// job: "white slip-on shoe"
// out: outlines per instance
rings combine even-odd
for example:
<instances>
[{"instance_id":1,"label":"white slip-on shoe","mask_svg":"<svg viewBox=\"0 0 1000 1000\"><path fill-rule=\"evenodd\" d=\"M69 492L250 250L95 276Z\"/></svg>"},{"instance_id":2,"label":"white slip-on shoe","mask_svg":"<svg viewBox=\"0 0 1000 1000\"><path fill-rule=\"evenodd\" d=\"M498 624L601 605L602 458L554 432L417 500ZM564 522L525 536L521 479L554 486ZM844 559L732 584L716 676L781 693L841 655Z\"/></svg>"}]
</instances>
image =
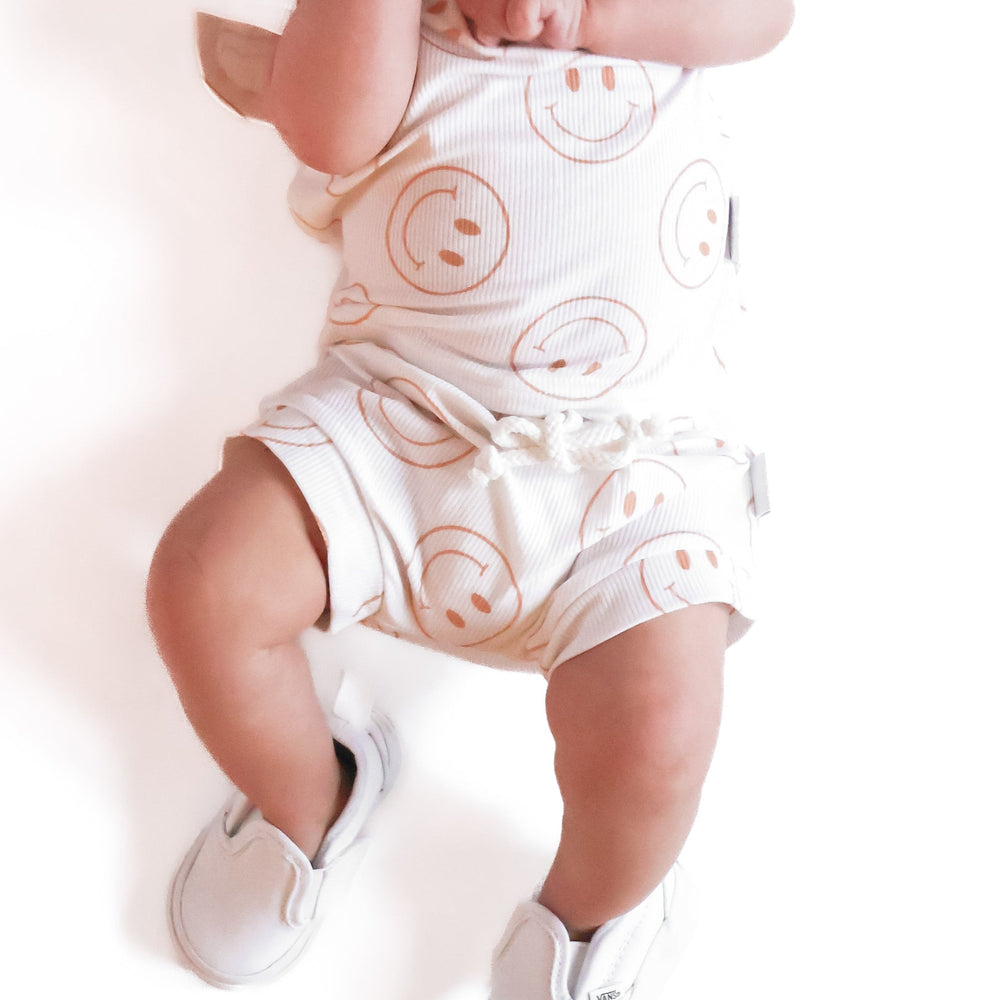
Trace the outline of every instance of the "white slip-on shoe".
<instances>
[{"instance_id":1,"label":"white slip-on shoe","mask_svg":"<svg viewBox=\"0 0 1000 1000\"><path fill-rule=\"evenodd\" d=\"M691 933L690 888L680 867L675 865L655 891L634 909L598 928L588 945L582 947L582 960L576 960L577 944L570 942L566 928L548 909L532 900L518 905L494 954L490 1000L661 1000L667 981Z\"/></svg>"},{"instance_id":2,"label":"white slip-on shoe","mask_svg":"<svg viewBox=\"0 0 1000 1000\"><path fill-rule=\"evenodd\" d=\"M175 875L170 892L170 923L173 936L188 966L204 980L217 987L230 988L266 981L280 975L298 958L318 926L330 903L343 896L367 846L366 824L398 773L398 743L391 723L358 698L358 692L344 678L328 720L338 755L349 771L357 767L347 805L326 836L311 862L288 837L271 825L241 793L236 792L196 840Z\"/></svg>"}]
</instances>

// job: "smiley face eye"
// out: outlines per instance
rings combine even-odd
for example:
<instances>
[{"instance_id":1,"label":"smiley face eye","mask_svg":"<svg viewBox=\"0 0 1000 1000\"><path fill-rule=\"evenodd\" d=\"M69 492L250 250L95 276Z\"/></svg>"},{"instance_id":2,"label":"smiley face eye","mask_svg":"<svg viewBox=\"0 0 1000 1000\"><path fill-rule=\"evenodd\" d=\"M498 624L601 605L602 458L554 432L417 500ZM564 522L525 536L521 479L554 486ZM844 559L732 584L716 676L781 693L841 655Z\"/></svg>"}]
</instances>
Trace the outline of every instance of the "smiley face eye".
<instances>
[{"instance_id":1,"label":"smiley face eye","mask_svg":"<svg viewBox=\"0 0 1000 1000\"><path fill-rule=\"evenodd\" d=\"M684 550L680 550L676 552L676 557L679 564L684 571L690 569L691 561L689 554Z\"/></svg>"},{"instance_id":2,"label":"smiley face eye","mask_svg":"<svg viewBox=\"0 0 1000 1000\"><path fill-rule=\"evenodd\" d=\"M566 84L570 91L574 93L578 92L580 87L580 74L578 69L574 67L571 67L566 70L565 76Z\"/></svg>"},{"instance_id":3,"label":"smiley face eye","mask_svg":"<svg viewBox=\"0 0 1000 1000\"><path fill-rule=\"evenodd\" d=\"M493 610L492 606L485 596L473 592L470 597L470 602L475 610L486 615L492 614ZM466 619L457 611L453 609L447 609L445 616L454 627L460 629L464 629L467 624Z\"/></svg>"},{"instance_id":4,"label":"smiley face eye","mask_svg":"<svg viewBox=\"0 0 1000 1000\"><path fill-rule=\"evenodd\" d=\"M614 91L616 84L615 72L613 66L604 66L602 69L602 82L604 87L609 91Z\"/></svg>"},{"instance_id":5,"label":"smiley face eye","mask_svg":"<svg viewBox=\"0 0 1000 1000\"><path fill-rule=\"evenodd\" d=\"M706 553L708 560L712 567L717 569L719 564L717 556L715 552L711 550L706 550Z\"/></svg>"}]
</instances>

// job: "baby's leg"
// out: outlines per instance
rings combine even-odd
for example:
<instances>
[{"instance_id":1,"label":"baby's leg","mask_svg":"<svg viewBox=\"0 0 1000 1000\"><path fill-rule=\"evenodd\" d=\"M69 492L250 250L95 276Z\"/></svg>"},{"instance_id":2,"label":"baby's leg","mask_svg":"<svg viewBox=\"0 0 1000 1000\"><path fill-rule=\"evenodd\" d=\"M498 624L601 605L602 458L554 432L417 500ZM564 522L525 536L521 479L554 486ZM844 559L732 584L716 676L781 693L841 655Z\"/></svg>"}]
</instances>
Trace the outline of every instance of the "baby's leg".
<instances>
[{"instance_id":1,"label":"baby's leg","mask_svg":"<svg viewBox=\"0 0 1000 1000\"><path fill-rule=\"evenodd\" d=\"M729 607L719 604L692 606L644 623L557 667L547 692L548 719L556 742L556 773L564 801L562 837L554 862L538 900L563 921L573 938L584 941L600 925L632 908L648 896L675 862L694 821L702 787L716 743L722 704L722 673Z\"/></svg>"},{"instance_id":2,"label":"baby's leg","mask_svg":"<svg viewBox=\"0 0 1000 1000\"><path fill-rule=\"evenodd\" d=\"M223 770L271 822L312 858L345 797L329 729L297 637L320 617L326 605L325 551L320 532L297 487L279 461L259 441L237 437L226 444L221 472L175 517L155 553L148 584L148 615L161 654L177 688L185 712L202 741Z\"/></svg>"}]
</instances>

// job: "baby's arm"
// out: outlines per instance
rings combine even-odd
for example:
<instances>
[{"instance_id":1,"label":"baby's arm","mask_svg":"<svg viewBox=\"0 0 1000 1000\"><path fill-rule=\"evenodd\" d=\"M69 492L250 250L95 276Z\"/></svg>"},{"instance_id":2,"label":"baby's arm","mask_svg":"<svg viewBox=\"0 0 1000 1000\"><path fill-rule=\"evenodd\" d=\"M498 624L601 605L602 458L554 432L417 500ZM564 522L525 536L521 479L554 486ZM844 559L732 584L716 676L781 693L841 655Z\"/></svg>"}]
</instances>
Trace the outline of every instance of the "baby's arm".
<instances>
[{"instance_id":1,"label":"baby's arm","mask_svg":"<svg viewBox=\"0 0 1000 1000\"><path fill-rule=\"evenodd\" d=\"M657 61L690 67L730 64L758 57L773 49L789 31L794 14L794 0L588 0L581 24L580 47L605 54Z\"/></svg>"},{"instance_id":2,"label":"baby's arm","mask_svg":"<svg viewBox=\"0 0 1000 1000\"><path fill-rule=\"evenodd\" d=\"M598 53L693 67L733 63L757 57L772 49L786 34L793 18L794 0L457 0L464 14L475 23L477 36L486 44L497 44L501 39L520 42L536 42L559 49L585 49Z\"/></svg>"},{"instance_id":3,"label":"baby's arm","mask_svg":"<svg viewBox=\"0 0 1000 1000\"><path fill-rule=\"evenodd\" d=\"M399 125L409 101L415 74L419 36L420 0L300 0L276 46L271 72L261 95L262 116L271 122L300 161L325 173L346 175L363 166L382 150Z\"/></svg>"}]
</instances>

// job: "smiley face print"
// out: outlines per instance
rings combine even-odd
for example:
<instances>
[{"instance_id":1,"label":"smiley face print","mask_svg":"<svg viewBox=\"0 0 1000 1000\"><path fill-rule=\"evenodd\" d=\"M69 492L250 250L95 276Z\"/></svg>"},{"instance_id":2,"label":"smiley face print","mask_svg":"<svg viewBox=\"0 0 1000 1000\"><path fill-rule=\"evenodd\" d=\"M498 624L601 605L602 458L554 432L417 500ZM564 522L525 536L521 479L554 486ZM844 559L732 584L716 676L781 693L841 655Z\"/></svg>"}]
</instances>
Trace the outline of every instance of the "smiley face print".
<instances>
[{"instance_id":1,"label":"smiley face print","mask_svg":"<svg viewBox=\"0 0 1000 1000\"><path fill-rule=\"evenodd\" d=\"M386 245L394 269L412 287L432 295L450 295L469 291L486 281L499 267L506 255L510 239L510 226L507 210L500 196L484 179L465 169L454 167L435 167L422 172L410 180L401 191L392 208L386 230Z\"/></svg>"},{"instance_id":2,"label":"smiley face print","mask_svg":"<svg viewBox=\"0 0 1000 1000\"><path fill-rule=\"evenodd\" d=\"M606 163L627 155L643 141L651 129L656 112L653 87L645 68L636 61L615 60L602 63L591 55L574 59L559 71L529 76L524 95L526 111L532 130L557 154L571 161L583 163Z\"/></svg>"},{"instance_id":3,"label":"smiley face print","mask_svg":"<svg viewBox=\"0 0 1000 1000\"><path fill-rule=\"evenodd\" d=\"M297 448L315 448L332 444L328 436L305 415L294 409L280 405L264 419L247 429L246 435L265 442Z\"/></svg>"},{"instance_id":4,"label":"smiley face print","mask_svg":"<svg viewBox=\"0 0 1000 1000\"><path fill-rule=\"evenodd\" d=\"M641 581L646 595L657 610L664 612L671 610L679 600L684 606L697 603L706 579L718 575L720 580L732 580L729 563L720 545L708 536L695 532L671 532L653 538L641 544L626 558L626 565L639 563ZM664 551L665 540L669 541L672 552Z\"/></svg>"},{"instance_id":5,"label":"smiley face print","mask_svg":"<svg viewBox=\"0 0 1000 1000\"><path fill-rule=\"evenodd\" d=\"M477 532L450 524L433 529L418 540L415 555L407 569L413 600L413 609L420 631L446 648L482 646L506 632L520 616L522 597L509 562L497 546Z\"/></svg>"},{"instance_id":6,"label":"smiley face print","mask_svg":"<svg viewBox=\"0 0 1000 1000\"><path fill-rule=\"evenodd\" d=\"M524 330L513 347L510 358L511 367L520 380L535 391L547 397L574 402L595 399L607 393L636 368L646 348L647 330L641 318L633 309L618 301L600 297L582 297L563 302L544 313Z\"/></svg>"},{"instance_id":7,"label":"smiley face print","mask_svg":"<svg viewBox=\"0 0 1000 1000\"><path fill-rule=\"evenodd\" d=\"M589 502L580 525L579 538L581 551L599 540L661 505L664 501L686 487L683 477L663 459L635 459L628 467L612 472L603 482Z\"/></svg>"},{"instance_id":8,"label":"smiley face print","mask_svg":"<svg viewBox=\"0 0 1000 1000\"><path fill-rule=\"evenodd\" d=\"M697 160L687 166L671 186L661 212L659 241L662 260L671 276L683 287L691 289L699 287L709 280L726 251L729 216L729 204L719 173L708 160Z\"/></svg>"},{"instance_id":9,"label":"smiley face print","mask_svg":"<svg viewBox=\"0 0 1000 1000\"><path fill-rule=\"evenodd\" d=\"M472 444L456 435L437 415L436 409L424 391L410 379L388 379L386 384L390 391L405 386L406 393L398 398L359 388L357 396L358 406L365 424L384 448L405 464L427 469L441 468L459 461L476 450ZM415 394L423 400L423 409L415 404L405 394Z\"/></svg>"}]
</instances>

